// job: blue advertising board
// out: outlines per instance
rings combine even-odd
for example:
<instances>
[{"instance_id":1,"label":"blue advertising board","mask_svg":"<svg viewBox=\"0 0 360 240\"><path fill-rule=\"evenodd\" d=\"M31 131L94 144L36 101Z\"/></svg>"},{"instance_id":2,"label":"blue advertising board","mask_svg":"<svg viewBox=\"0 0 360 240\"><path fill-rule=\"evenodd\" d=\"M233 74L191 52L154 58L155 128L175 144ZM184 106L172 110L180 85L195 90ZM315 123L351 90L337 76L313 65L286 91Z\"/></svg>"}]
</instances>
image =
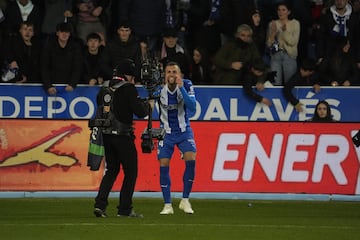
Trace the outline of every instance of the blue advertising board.
<instances>
[{"instance_id":1,"label":"blue advertising board","mask_svg":"<svg viewBox=\"0 0 360 240\"><path fill-rule=\"evenodd\" d=\"M316 103L320 100L327 100L331 106L332 112L335 120L349 122L360 122L360 113L357 103L360 93L360 87L323 87L319 93L314 93L311 87L297 87L293 90L295 95L303 104L304 112L297 113L294 108L284 97L282 91L282 87L268 87L259 94L271 100L272 105L268 106L254 101L245 95L242 87L234 86L195 86L195 90L197 101L197 112L192 116L192 120L211 121L215 120L219 121L304 121L312 117ZM26 85L16 84L0 84L0 118L18 118L61 119L89 119L94 116L96 108L96 97L99 87L93 86L80 85L72 92L65 92L65 85L57 85L56 87L58 92L56 96L51 96L46 93L40 84L30 84ZM138 86L139 95L142 97L147 97L147 92L143 87ZM157 120L158 114L157 109L154 109L153 118Z\"/></svg>"}]
</instances>

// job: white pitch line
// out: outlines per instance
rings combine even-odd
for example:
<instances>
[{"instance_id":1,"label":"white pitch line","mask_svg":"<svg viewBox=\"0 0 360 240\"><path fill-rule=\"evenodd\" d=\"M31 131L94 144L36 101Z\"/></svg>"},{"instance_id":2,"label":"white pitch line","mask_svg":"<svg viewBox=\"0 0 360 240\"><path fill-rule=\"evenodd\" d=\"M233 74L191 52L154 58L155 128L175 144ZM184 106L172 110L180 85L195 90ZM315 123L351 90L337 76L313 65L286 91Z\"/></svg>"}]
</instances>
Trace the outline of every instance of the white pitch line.
<instances>
[{"instance_id":1,"label":"white pitch line","mask_svg":"<svg viewBox=\"0 0 360 240\"><path fill-rule=\"evenodd\" d=\"M358 226L334 226L322 225L318 226L310 225L273 225L251 224L205 224L207 223L201 224L186 224L182 223L176 224L171 224L149 223L139 223L137 220L136 225L139 226L150 226L148 227L157 226L169 226L167 227L175 226L202 227L202 226L206 227L210 226L217 227L228 227L251 228L279 228L288 229L292 228L299 229L310 229L308 228L317 229L358 229ZM29 226L33 227L40 226L38 227L49 226L97 226L101 225L112 226L130 226L134 224L130 223L108 223L104 222L102 223L33 223L25 224L21 223L17 224L10 224L4 223L6 224L0 224L0 227L5 226Z\"/></svg>"}]
</instances>

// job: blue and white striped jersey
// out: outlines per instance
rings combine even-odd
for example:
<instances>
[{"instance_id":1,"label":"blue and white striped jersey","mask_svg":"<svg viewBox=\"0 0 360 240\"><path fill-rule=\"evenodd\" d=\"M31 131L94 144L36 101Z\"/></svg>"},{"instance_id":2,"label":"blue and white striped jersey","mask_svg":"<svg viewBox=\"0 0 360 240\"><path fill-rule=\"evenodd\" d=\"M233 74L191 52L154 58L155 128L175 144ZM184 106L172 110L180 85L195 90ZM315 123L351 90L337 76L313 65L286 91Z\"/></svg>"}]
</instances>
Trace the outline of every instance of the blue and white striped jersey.
<instances>
[{"instance_id":1,"label":"blue and white striped jersey","mask_svg":"<svg viewBox=\"0 0 360 240\"><path fill-rule=\"evenodd\" d=\"M196 109L196 102L194 89L191 81L187 79L183 79L184 85L180 88L177 87L172 93L169 89L167 85L166 85L161 89L159 101L160 109L160 119L161 127L165 129L166 133L185 132L188 127L190 127L189 114L191 115Z\"/></svg>"}]
</instances>

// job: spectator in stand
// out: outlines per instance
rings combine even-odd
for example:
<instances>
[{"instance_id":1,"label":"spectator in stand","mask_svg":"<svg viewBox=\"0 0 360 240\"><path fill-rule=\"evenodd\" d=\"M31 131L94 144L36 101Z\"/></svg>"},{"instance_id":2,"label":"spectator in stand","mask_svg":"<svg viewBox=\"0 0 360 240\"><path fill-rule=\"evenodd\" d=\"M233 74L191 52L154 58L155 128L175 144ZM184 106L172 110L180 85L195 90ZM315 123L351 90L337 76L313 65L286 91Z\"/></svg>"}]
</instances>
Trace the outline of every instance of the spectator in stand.
<instances>
[{"instance_id":1,"label":"spectator in stand","mask_svg":"<svg viewBox=\"0 0 360 240\"><path fill-rule=\"evenodd\" d=\"M335 122L335 120L334 120L331 112L331 108L328 102L324 100L320 100L316 105L315 109L314 114L310 121L315 122Z\"/></svg>"},{"instance_id":2,"label":"spectator in stand","mask_svg":"<svg viewBox=\"0 0 360 240\"><path fill-rule=\"evenodd\" d=\"M303 104L294 96L293 92L292 92L295 86L312 86L316 94L320 91L320 85L318 80L316 74L314 74L316 69L316 65L315 60L310 59L306 59L302 61L300 69L293 75L285 85L283 89L283 92L286 99L293 105L297 112L303 112L303 107L302 109Z\"/></svg>"},{"instance_id":3,"label":"spectator in stand","mask_svg":"<svg viewBox=\"0 0 360 240\"><path fill-rule=\"evenodd\" d=\"M250 11L248 23L252 27L253 33L252 37L253 41L257 47L258 50L262 58L263 57L265 56L266 30L262 24L262 19L260 11L257 9L253 9Z\"/></svg>"},{"instance_id":4,"label":"spectator in stand","mask_svg":"<svg viewBox=\"0 0 360 240\"><path fill-rule=\"evenodd\" d=\"M43 5L44 18L42 22L41 30L42 34L42 38L44 42L45 43L51 36L55 35L56 27L58 23L64 22L68 22L74 25L75 20L74 19L72 9L73 0L44 0Z\"/></svg>"},{"instance_id":5,"label":"spectator in stand","mask_svg":"<svg viewBox=\"0 0 360 240\"><path fill-rule=\"evenodd\" d=\"M83 40L84 45L87 40L86 40L88 33L96 32L101 35L106 37L106 33L108 17L105 10L108 6L111 0L74 0L74 5L73 9L77 19L76 23L76 27L77 37Z\"/></svg>"},{"instance_id":6,"label":"spectator in stand","mask_svg":"<svg viewBox=\"0 0 360 240\"><path fill-rule=\"evenodd\" d=\"M100 60L101 54L104 48L105 47L101 45L101 37L96 33L90 33L87 37L87 42L84 53L84 62L82 80L80 83L84 84L88 84L91 86L98 85L102 85L104 81L104 79L101 72L100 64Z\"/></svg>"},{"instance_id":7,"label":"spectator in stand","mask_svg":"<svg viewBox=\"0 0 360 240\"><path fill-rule=\"evenodd\" d=\"M337 48L333 50L333 53L329 57L324 59L319 66L319 70L321 81L324 85L339 86L346 86L357 85L358 79L357 67L354 61L352 56L349 51L350 49L350 44L349 40L345 37L338 37L336 41L337 43Z\"/></svg>"},{"instance_id":8,"label":"spectator in stand","mask_svg":"<svg viewBox=\"0 0 360 240\"><path fill-rule=\"evenodd\" d=\"M141 0L119 0L118 9L117 11L120 19L124 19L128 21L133 31L133 33L140 41L144 41L147 45L151 52L154 54L159 52L159 42L161 42L161 36L162 32L165 27L165 14L166 6L164 0L153 0L149 1Z\"/></svg>"},{"instance_id":9,"label":"spectator in stand","mask_svg":"<svg viewBox=\"0 0 360 240\"><path fill-rule=\"evenodd\" d=\"M352 0L352 5L353 11L355 14L359 14L360 12L360 0Z\"/></svg>"},{"instance_id":10,"label":"spectator in stand","mask_svg":"<svg viewBox=\"0 0 360 240\"><path fill-rule=\"evenodd\" d=\"M334 3L334 0L323 0L323 5L322 14L326 14L326 10L327 12Z\"/></svg>"},{"instance_id":11,"label":"spectator in stand","mask_svg":"<svg viewBox=\"0 0 360 240\"><path fill-rule=\"evenodd\" d=\"M254 61L260 57L257 47L252 40L252 36L253 30L249 25L243 24L238 27L236 34L236 38L230 41L222 46L214 57L213 62L215 66L214 81L217 84L243 85L244 75L247 71L249 67Z\"/></svg>"},{"instance_id":12,"label":"spectator in stand","mask_svg":"<svg viewBox=\"0 0 360 240\"><path fill-rule=\"evenodd\" d=\"M13 82L22 83L41 83L40 74L40 61L41 47L40 42L38 38L34 37L34 25L30 22L26 21L22 23L21 22L19 31L20 35L18 36L9 37L5 43L3 47L3 51L5 56L5 60L8 64L8 69L16 69L17 77L13 79Z\"/></svg>"},{"instance_id":13,"label":"spectator in stand","mask_svg":"<svg viewBox=\"0 0 360 240\"><path fill-rule=\"evenodd\" d=\"M44 87L48 94L55 95L57 91L53 84L67 84L65 90L69 92L73 91L76 86L81 79L83 58L81 50L81 46L78 41L74 40L71 36L73 31L71 23L59 23L56 28L56 36L50 39L44 47L42 52L41 61L41 74Z\"/></svg>"},{"instance_id":14,"label":"spectator in stand","mask_svg":"<svg viewBox=\"0 0 360 240\"><path fill-rule=\"evenodd\" d=\"M166 7L166 17L165 28L173 28L177 30L178 32L178 43L181 47L186 48L185 37L187 33L188 27L188 13L190 6L190 0L167 0L165 1Z\"/></svg>"},{"instance_id":15,"label":"spectator in stand","mask_svg":"<svg viewBox=\"0 0 360 240\"><path fill-rule=\"evenodd\" d=\"M297 65L298 45L300 33L300 24L297 20L290 17L291 12L289 4L285 2L282 2L277 5L277 9L278 19L270 22L268 29L267 42L267 46L270 50L271 57L270 62L271 70L277 73L274 84L277 85L281 85L286 84L293 75L297 70Z\"/></svg>"},{"instance_id":16,"label":"spectator in stand","mask_svg":"<svg viewBox=\"0 0 360 240\"><path fill-rule=\"evenodd\" d=\"M34 26L34 35L37 36L40 34L41 18L40 10L37 5L33 4L33 1L29 0L17 0L9 2L7 6L4 14L5 14L4 28L5 32L5 37L8 37L20 34L19 33L19 28L20 24L24 21L32 22Z\"/></svg>"},{"instance_id":17,"label":"spectator in stand","mask_svg":"<svg viewBox=\"0 0 360 240\"><path fill-rule=\"evenodd\" d=\"M200 0L196 1L191 1L189 12L189 21L188 28L189 28L187 40L188 49L191 50L198 46L202 47L206 50L208 54L210 59L212 58L221 46L220 30L219 25L220 17L220 0Z\"/></svg>"},{"instance_id":18,"label":"spectator in stand","mask_svg":"<svg viewBox=\"0 0 360 240\"><path fill-rule=\"evenodd\" d=\"M256 8L254 0L220 0L220 5L221 27L224 38L223 44L234 37L233 34L236 30L239 25L248 23L248 17L249 13L252 9Z\"/></svg>"},{"instance_id":19,"label":"spectator in stand","mask_svg":"<svg viewBox=\"0 0 360 240\"><path fill-rule=\"evenodd\" d=\"M309 27L308 46L308 57L313 59L317 59L316 54L316 45L317 37L319 30L319 26L320 18L324 9L324 1L322 0L311 0L311 17L312 25L310 29Z\"/></svg>"},{"instance_id":20,"label":"spectator in stand","mask_svg":"<svg viewBox=\"0 0 360 240\"><path fill-rule=\"evenodd\" d=\"M309 36L310 29L312 28L313 20L312 22L311 8L312 4L311 0L293 0L291 1L292 5L291 4L292 13L293 17L299 21L300 25L300 32L298 46L298 55L297 59L299 63L301 59L305 59L309 57L308 52Z\"/></svg>"},{"instance_id":21,"label":"spectator in stand","mask_svg":"<svg viewBox=\"0 0 360 240\"><path fill-rule=\"evenodd\" d=\"M262 16L262 20L264 23L268 23L273 20L278 18L276 8L277 10L277 5L278 3L284 1L282 0L257 0L256 2L256 6L259 10L260 11Z\"/></svg>"},{"instance_id":22,"label":"spectator in stand","mask_svg":"<svg viewBox=\"0 0 360 240\"><path fill-rule=\"evenodd\" d=\"M212 65L207 56L206 50L200 47L196 47L193 51L193 54L190 69L191 67L190 78L194 84L198 85L202 85L200 84L207 85L212 84L212 76L211 78Z\"/></svg>"},{"instance_id":23,"label":"spectator in stand","mask_svg":"<svg viewBox=\"0 0 360 240\"><path fill-rule=\"evenodd\" d=\"M309 43L308 55L309 57L314 59L318 59L318 55L317 51L318 47L316 46L318 42L320 34L320 21L323 15L329 10L333 3L333 0L311 0L312 5L311 8L312 22L312 26L310 30L309 28L309 40L308 45Z\"/></svg>"},{"instance_id":24,"label":"spectator in stand","mask_svg":"<svg viewBox=\"0 0 360 240\"><path fill-rule=\"evenodd\" d=\"M357 24L357 20L358 16L353 13L352 8L348 1L349 0L334 0L333 4L321 17L319 27L319 33L317 39L316 48L318 61L320 62L331 55L334 50L340 48L338 47L339 43L337 41L338 37L347 37L349 40L351 48L350 50L355 56L358 54L358 50L359 42L356 37L359 32Z\"/></svg>"},{"instance_id":25,"label":"spectator in stand","mask_svg":"<svg viewBox=\"0 0 360 240\"><path fill-rule=\"evenodd\" d=\"M177 42L178 38L177 37L177 33L176 29L170 28L172 29L166 29L163 34L163 41L161 49L160 60L164 67L168 62L174 62L178 63L181 69L181 73L183 74L184 78L189 78L190 70L189 68L190 66L188 55L184 48L181 47Z\"/></svg>"},{"instance_id":26,"label":"spectator in stand","mask_svg":"<svg viewBox=\"0 0 360 240\"><path fill-rule=\"evenodd\" d=\"M246 95L257 102L262 103L268 106L271 106L272 104L271 100L262 96L253 90L253 86L255 86L256 90L259 91L263 91L265 88L265 83L267 79L267 73L266 66L262 59L259 59L255 61L254 62L250 67L250 71L246 74L243 86Z\"/></svg>"},{"instance_id":27,"label":"spectator in stand","mask_svg":"<svg viewBox=\"0 0 360 240\"><path fill-rule=\"evenodd\" d=\"M105 47L100 59L100 64L101 70L105 79L103 80L108 80L112 78L113 74L113 70L125 60L130 58L135 64L135 82L139 82L140 78L141 58L141 51L140 44L133 35L128 21L121 21L118 26L117 31L116 37L109 41Z\"/></svg>"}]
</instances>

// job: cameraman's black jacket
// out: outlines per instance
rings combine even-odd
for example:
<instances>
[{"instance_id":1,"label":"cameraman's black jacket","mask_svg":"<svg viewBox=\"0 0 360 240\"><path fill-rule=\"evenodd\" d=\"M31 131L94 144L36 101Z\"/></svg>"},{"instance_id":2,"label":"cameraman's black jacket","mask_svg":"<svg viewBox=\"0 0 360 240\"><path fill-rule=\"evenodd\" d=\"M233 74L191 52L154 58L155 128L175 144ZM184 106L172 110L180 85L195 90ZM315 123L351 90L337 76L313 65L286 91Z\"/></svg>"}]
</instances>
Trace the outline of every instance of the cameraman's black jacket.
<instances>
[{"instance_id":1,"label":"cameraman's black jacket","mask_svg":"<svg viewBox=\"0 0 360 240\"><path fill-rule=\"evenodd\" d=\"M98 112L103 113L103 114L100 118L111 119L111 126L105 127L103 129L103 134L129 135L133 135L133 115L135 114L137 117L142 118L148 115L150 105L145 101L139 98L137 90L134 84L126 83L122 83L120 87L116 88L116 85L112 87L103 87L99 92L97 96ZM109 104L104 101L104 96L107 94L112 95L112 100ZM104 114L104 105L110 105L110 111L108 114Z\"/></svg>"}]
</instances>

